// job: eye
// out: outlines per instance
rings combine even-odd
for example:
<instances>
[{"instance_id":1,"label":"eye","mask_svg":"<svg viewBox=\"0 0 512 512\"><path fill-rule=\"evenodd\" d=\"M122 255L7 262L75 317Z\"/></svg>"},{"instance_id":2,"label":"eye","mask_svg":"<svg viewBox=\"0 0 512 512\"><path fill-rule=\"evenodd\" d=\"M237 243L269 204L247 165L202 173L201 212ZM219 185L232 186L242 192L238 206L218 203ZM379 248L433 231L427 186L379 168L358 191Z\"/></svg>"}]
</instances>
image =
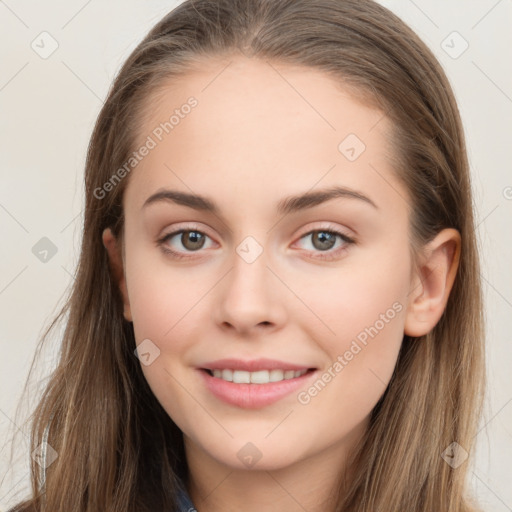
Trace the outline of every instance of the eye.
<instances>
[{"instance_id":1,"label":"eye","mask_svg":"<svg viewBox=\"0 0 512 512\"><path fill-rule=\"evenodd\" d=\"M207 239L211 240L209 236L202 232L196 229L181 229L165 235L157 242L163 251L170 254L174 257L178 259L187 257L186 253L197 252L201 249L206 248L205 246ZM173 244L175 248L170 248Z\"/></svg>"},{"instance_id":2,"label":"eye","mask_svg":"<svg viewBox=\"0 0 512 512\"><path fill-rule=\"evenodd\" d=\"M309 231L300 237L299 241L310 239L302 248L317 254L312 257L318 259L332 260L340 256L342 252L346 251L350 245L355 243L355 240L343 233L331 228L323 228ZM187 229L179 229L165 235L156 242L160 246L162 251L170 255L176 259L180 259L190 257L192 253L201 251L212 246L212 239L206 234L198 229L191 227Z\"/></svg>"},{"instance_id":3,"label":"eye","mask_svg":"<svg viewBox=\"0 0 512 512\"><path fill-rule=\"evenodd\" d=\"M312 257L320 259L333 259L340 255L343 252L347 250L350 245L355 243L355 240L345 234L333 229L319 229L310 231L304 235L301 236L300 240L309 240L309 243L306 243L304 249L318 253Z\"/></svg>"}]
</instances>

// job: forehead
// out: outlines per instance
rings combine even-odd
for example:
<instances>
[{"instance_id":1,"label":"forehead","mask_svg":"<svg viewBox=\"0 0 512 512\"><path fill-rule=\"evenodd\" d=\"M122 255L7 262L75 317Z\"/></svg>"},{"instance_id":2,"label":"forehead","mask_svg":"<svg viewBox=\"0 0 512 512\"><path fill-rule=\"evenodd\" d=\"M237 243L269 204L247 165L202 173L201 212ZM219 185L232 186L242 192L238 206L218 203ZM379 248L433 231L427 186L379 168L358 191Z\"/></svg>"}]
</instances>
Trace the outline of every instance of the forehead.
<instances>
[{"instance_id":1,"label":"forehead","mask_svg":"<svg viewBox=\"0 0 512 512\"><path fill-rule=\"evenodd\" d=\"M247 203L256 198L286 195L320 186L340 184L355 188L382 189L383 175L393 179L387 156L390 150L387 137L391 131L390 123L381 111L354 98L348 90L324 73L313 69L251 59L234 57L230 59L208 61L205 66L166 82L146 101L145 114L139 133L140 145L151 138L155 145L141 161L130 177L126 200L141 205L146 197L160 187L171 186L187 189L238 191Z\"/></svg>"}]
</instances>

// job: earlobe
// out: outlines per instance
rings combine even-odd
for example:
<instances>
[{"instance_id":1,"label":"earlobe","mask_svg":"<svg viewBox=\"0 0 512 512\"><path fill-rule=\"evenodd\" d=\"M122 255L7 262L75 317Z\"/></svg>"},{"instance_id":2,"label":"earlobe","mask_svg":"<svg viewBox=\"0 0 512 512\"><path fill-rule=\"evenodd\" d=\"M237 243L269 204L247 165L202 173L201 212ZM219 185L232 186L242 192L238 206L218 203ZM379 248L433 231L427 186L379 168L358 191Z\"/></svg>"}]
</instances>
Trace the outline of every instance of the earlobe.
<instances>
[{"instance_id":1,"label":"earlobe","mask_svg":"<svg viewBox=\"0 0 512 512\"><path fill-rule=\"evenodd\" d=\"M111 273L120 290L124 306L124 310L123 314L125 319L131 322L132 318L128 296L122 254L122 250L118 242L119 242L113 234L110 228L106 228L103 232L102 237L103 244L107 251L108 255Z\"/></svg>"},{"instance_id":2,"label":"earlobe","mask_svg":"<svg viewBox=\"0 0 512 512\"><path fill-rule=\"evenodd\" d=\"M419 261L418 270L414 281L411 285L404 330L405 334L414 337L418 337L426 334L432 330L438 322L444 311L456 276L459 262L461 241L459 232L451 227L443 230L430 242L425 246Z\"/></svg>"}]
</instances>

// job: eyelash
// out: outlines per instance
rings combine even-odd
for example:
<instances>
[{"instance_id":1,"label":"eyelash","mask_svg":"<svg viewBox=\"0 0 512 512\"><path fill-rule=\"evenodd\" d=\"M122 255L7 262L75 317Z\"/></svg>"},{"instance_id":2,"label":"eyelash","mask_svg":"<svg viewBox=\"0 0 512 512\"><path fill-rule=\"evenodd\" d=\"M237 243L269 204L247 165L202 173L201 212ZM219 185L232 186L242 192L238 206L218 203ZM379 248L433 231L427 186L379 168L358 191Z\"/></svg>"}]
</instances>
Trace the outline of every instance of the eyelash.
<instances>
[{"instance_id":1,"label":"eyelash","mask_svg":"<svg viewBox=\"0 0 512 512\"><path fill-rule=\"evenodd\" d=\"M313 259L328 260L332 260L339 256L347 250L349 246L356 243L355 239L352 238L331 227L321 228L308 231L299 237L299 240L317 233L327 233L339 237L345 244L335 250L330 249L325 251L321 251L317 250L318 255L313 257ZM157 241L157 244L165 254L170 254L175 260L190 258L181 252L170 249L166 244L166 242L175 236L187 232L199 233L209 238L210 238L207 234L193 226L177 230L165 235ZM186 251L192 253L198 251Z\"/></svg>"}]
</instances>

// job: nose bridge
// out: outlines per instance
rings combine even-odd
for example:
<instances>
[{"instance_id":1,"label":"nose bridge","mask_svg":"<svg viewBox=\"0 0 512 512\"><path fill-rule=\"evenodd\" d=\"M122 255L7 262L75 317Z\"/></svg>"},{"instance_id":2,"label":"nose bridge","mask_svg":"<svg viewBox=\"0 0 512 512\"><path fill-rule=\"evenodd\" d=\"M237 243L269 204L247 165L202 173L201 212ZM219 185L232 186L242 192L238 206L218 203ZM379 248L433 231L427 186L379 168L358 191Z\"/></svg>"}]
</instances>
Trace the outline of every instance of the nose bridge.
<instances>
[{"instance_id":1,"label":"nose bridge","mask_svg":"<svg viewBox=\"0 0 512 512\"><path fill-rule=\"evenodd\" d=\"M260 324L278 324L282 322L284 317L284 306L282 302L282 290L278 289L280 284L268 267L270 263L269 252L254 236L246 236L236 247L231 259L231 270L228 274L222 287L220 297L218 297L216 319L219 324L229 324L237 329L248 330Z\"/></svg>"},{"instance_id":2,"label":"nose bridge","mask_svg":"<svg viewBox=\"0 0 512 512\"><path fill-rule=\"evenodd\" d=\"M247 236L236 246L232 261L233 269L229 281L230 283L228 292L235 297L238 302L245 303L255 306L262 300L268 299L269 286L268 277L269 271L267 267L269 261L268 252L261 243L252 236Z\"/></svg>"}]
</instances>

